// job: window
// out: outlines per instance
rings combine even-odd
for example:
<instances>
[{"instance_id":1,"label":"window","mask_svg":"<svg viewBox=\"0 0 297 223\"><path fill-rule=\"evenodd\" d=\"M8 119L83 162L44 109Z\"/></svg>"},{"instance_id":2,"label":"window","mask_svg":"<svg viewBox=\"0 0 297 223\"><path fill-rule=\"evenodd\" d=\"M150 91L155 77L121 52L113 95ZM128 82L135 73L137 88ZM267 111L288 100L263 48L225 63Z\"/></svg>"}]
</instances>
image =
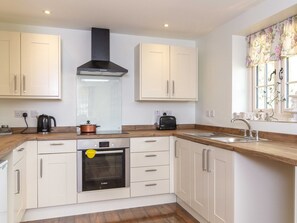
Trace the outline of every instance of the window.
<instances>
[{"instance_id":1,"label":"window","mask_svg":"<svg viewBox=\"0 0 297 223\"><path fill-rule=\"evenodd\" d=\"M268 63L259 65L254 68L255 69L254 73L255 77L255 99L256 97L255 104L255 109L258 110L264 110L268 109L275 108L275 104L273 101L273 91L276 81L275 75L274 74L276 71L276 67L275 62L270 62Z\"/></svg>"},{"instance_id":2,"label":"window","mask_svg":"<svg viewBox=\"0 0 297 223\"><path fill-rule=\"evenodd\" d=\"M285 58L281 61L274 61L263 64L257 66L252 68L253 78L253 91L254 95L253 106L253 110L257 112L261 110L266 111L273 110L275 114L278 114L278 116L282 116L284 111L289 111L295 109L296 104L292 98L297 98L297 56L294 56Z\"/></svg>"},{"instance_id":3,"label":"window","mask_svg":"<svg viewBox=\"0 0 297 223\"><path fill-rule=\"evenodd\" d=\"M291 98L294 94L295 95L297 96L297 56L293 56L285 59L286 70L285 81L285 94L287 99L288 97L288 100L286 100L285 107L287 109L291 109L293 108L293 104Z\"/></svg>"}]
</instances>

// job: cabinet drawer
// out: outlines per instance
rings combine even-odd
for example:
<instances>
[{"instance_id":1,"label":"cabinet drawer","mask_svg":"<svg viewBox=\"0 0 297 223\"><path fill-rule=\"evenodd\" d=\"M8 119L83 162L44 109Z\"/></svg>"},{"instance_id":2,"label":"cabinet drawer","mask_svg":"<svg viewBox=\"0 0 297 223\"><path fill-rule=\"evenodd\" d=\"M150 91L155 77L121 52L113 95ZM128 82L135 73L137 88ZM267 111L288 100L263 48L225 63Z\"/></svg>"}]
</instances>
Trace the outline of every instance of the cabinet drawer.
<instances>
[{"instance_id":1,"label":"cabinet drawer","mask_svg":"<svg viewBox=\"0 0 297 223\"><path fill-rule=\"evenodd\" d=\"M165 151L167 152L156 152L138 153L131 153L131 167L143 167L152 166L169 165L169 152Z\"/></svg>"},{"instance_id":2,"label":"cabinet drawer","mask_svg":"<svg viewBox=\"0 0 297 223\"><path fill-rule=\"evenodd\" d=\"M165 151L169 150L169 137L146 137L144 138L131 138L130 145L130 150L132 153L135 152L141 152L160 151Z\"/></svg>"},{"instance_id":3,"label":"cabinet drawer","mask_svg":"<svg viewBox=\"0 0 297 223\"><path fill-rule=\"evenodd\" d=\"M131 182L138 182L143 181L158 180L169 179L169 166L153 166L151 167L143 167L131 168Z\"/></svg>"},{"instance_id":4,"label":"cabinet drawer","mask_svg":"<svg viewBox=\"0 0 297 223\"><path fill-rule=\"evenodd\" d=\"M23 144L19 146L15 149L13 151L13 164L15 164L20 161L24 156L25 158L26 151L25 149L26 143L23 143Z\"/></svg>"},{"instance_id":5,"label":"cabinet drawer","mask_svg":"<svg viewBox=\"0 0 297 223\"><path fill-rule=\"evenodd\" d=\"M56 140L52 141L38 141L38 154L39 154L48 153L46 154L53 153L61 153L76 152L76 140Z\"/></svg>"},{"instance_id":6,"label":"cabinet drawer","mask_svg":"<svg viewBox=\"0 0 297 223\"><path fill-rule=\"evenodd\" d=\"M169 193L169 180L159 180L157 181L153 181L141 182L131 183L131 197L143 196L160 194Z\"/></svg>"}]
</instances>

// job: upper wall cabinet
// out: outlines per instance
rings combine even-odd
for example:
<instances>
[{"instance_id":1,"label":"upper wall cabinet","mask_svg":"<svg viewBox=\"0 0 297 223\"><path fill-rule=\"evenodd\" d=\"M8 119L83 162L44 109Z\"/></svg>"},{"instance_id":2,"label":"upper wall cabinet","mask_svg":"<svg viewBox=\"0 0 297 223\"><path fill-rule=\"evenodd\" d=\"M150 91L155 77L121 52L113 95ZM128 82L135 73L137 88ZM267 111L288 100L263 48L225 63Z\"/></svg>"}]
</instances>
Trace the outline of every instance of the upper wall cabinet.
<instances>
[{"instance_id":1,"label":"upper wall cabinet","mask_svg":"<svg viewBox=\"0 0 297 223\"><path fill-rule=\"evenodd\" d=\"M24 33L0 31L0 98L32 98L57 99L61 98L60 51L60 36L28 33Z\"/></svg>"},{"instance_id":2,"label":"upper wall cabinet","mask_svg":"<svg viewBox=\"0 0 297 223\"><path fill-rule=\"evenodd\" d=\"M196 48L182 47L154 44L139 44L135 50L135 99L140 101L151 100L182 101L195 101L198 97L198 74L197 67L198 61Z\"/></svg>"}]
</instances>

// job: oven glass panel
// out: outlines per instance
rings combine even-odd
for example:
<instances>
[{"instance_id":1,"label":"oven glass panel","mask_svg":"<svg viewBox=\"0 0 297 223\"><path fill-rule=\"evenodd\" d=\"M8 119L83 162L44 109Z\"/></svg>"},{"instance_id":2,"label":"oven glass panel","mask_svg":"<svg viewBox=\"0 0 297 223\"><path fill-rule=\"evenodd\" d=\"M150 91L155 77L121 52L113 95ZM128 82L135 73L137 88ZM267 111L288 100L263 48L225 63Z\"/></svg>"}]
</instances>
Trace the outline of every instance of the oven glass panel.
<instances>
[{"instance_id":1,"label":"oven glass panel","mask_svg":"<svg viewBox=\"0 0 297 223\"><path fill-rule=\"evenodd\" d=\"M89 158L85 155L85 151L83 151L82 162L82 179L83 183L82 187L83 191L106 189L114 188L125 187L125 149L117 149L113 150L99 150L100 154L96 154L94 158Z\"/></svg>"}]
</instances>

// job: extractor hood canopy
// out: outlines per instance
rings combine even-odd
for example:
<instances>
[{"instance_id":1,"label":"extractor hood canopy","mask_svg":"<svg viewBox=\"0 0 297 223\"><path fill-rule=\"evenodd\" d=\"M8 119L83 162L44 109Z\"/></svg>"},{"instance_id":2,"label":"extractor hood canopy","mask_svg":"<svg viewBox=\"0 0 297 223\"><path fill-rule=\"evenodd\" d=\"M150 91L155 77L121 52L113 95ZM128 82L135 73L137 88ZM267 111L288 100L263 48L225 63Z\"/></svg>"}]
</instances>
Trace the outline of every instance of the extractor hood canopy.
<instances>
[{"instance_id":1,"label":"extractor hood canopy","mask_svg":"<svg viewBox=\"0 0 297 223\"><path fill-rule=\"evenodd\" d=\"M110 33L109 29L92 28L91 35L92 38L91 42L92 46L91 45L92 60L84 64L77 68L77 75L85 75L108 76L115 76L119 77L122 76L128 72L128 70L110 61Z\"/></svg>"}]
</instances>

